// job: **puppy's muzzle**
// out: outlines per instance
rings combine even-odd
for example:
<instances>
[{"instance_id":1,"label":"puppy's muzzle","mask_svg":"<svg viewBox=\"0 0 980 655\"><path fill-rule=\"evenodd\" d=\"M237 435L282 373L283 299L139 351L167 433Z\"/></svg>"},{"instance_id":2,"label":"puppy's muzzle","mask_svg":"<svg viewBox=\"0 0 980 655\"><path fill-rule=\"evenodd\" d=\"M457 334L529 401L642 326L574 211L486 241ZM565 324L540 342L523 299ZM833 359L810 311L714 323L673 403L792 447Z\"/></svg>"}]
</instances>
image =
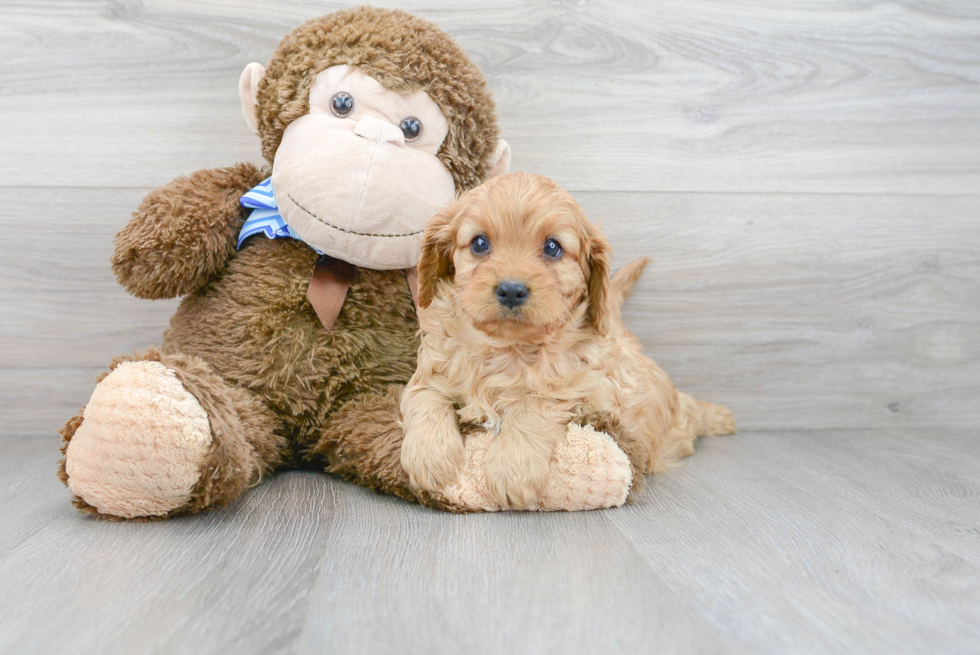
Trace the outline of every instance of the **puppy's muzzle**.
<instances>
[{"instance_id":1,"label":"puppy's muzzle","mask_svg":"<svg viewBox=\"0 0 980 655\"><path fill-rule=\"evenodd\" d=\"M523 304L527 299L529 295L529 291L526 285L521 282L507 280L499 283L494 291L498 302L509 309L513 309Z\"/></svg>"}]
</instances>

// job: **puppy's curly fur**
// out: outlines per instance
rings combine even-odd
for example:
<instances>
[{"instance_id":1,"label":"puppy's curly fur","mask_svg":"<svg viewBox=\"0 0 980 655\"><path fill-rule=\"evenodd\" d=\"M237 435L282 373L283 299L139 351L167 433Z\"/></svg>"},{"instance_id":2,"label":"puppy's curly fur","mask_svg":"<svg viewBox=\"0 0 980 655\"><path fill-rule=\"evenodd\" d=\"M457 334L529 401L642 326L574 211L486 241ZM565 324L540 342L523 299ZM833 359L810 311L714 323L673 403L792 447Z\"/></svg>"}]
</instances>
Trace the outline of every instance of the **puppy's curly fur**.
<instances>
[{"instance_id":1,"label":"puppy's curly fur","mask_svg":"<svg viewBox=\"0 0 980 655\"><path fill-rule=\"evenodd\" d=\"M536 175L517 173L498 177L469 192L432 219L426 228L419 263L421 344L416 371L401 400L405 432L401 460L414 485L433 492L455 480L464 452L459 422L481 423L497 434L487 457L487 475L493 495L504 507L527 508L547 486L550 457L570 424L598 412L619 423L638 474L661 472L675 459L691 454L696 436L727 434L736 429L729 410L678 392L656 363L642 354L639 342L623 325L619 314L624 300L647 260L634 261L609 280L610 245L603 235L587 220L575 200L552 181ZM507 298L502 282L523 290L519 299Z\"/></svg>"}]
</instances>

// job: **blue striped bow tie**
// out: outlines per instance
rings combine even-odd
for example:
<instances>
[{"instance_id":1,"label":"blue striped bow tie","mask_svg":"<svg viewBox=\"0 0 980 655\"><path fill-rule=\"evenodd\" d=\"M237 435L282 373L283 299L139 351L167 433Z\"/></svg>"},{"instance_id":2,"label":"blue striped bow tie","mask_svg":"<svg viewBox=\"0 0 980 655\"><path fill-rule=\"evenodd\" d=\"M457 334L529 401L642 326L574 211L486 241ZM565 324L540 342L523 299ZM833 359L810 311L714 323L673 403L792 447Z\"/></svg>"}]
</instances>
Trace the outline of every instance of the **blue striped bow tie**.
<instances>
[{"instance_id":1,"label":"blue striped bow tie","mask_svg":"<svg viewBox=\"0 0 980 655\"><path fill-rule=\"evenodd\" d=\"M270 177L260 183L241 197L239 202L243 207L252 209L239 234L237 248L240 249L247 238L260 233L270 239L283 238L289 238L302 241L301 237L287 224L280 214L273 190ZM323 255L322 251L314 248L318 254Z\"/></svg>"}]
</instances>

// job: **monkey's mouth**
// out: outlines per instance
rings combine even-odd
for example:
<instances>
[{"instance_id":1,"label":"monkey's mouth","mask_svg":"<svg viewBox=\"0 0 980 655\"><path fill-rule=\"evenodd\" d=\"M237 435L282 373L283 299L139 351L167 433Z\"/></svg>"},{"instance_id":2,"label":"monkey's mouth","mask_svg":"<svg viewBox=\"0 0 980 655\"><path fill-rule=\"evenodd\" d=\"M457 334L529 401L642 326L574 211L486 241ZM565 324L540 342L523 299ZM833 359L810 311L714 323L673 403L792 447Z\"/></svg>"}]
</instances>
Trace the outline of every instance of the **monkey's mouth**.
<instances>
[{"instance_id":1,"label":"monkey's mouth","mask_svg":"<svg viewBox=\"0 0 980 655\"><path fill-rule=\"evenodd\" d=\"M287 193L286 195L295 206L320 223L330 228L346 234L364 237L393 238L413 237L422 234L424 229L411 232L393 234L360 232L348 229L342 228L327 221L305 207L295 199L292 195Z\"/></svg>"}]
</instances>

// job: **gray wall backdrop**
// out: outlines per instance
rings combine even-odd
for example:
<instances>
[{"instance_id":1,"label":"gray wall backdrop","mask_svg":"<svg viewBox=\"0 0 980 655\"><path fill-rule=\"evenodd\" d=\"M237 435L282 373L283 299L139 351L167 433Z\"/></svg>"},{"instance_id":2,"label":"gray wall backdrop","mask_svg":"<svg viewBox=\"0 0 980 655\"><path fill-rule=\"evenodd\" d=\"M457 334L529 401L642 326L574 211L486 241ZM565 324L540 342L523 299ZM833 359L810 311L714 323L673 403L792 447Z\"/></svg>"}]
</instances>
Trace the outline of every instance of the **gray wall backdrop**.
<instances>
[{"instance_id":1,"label":"gray wall backdrop","mask_svg":"<svg viewBox=\"0 0 980 655\"><path fill-rule=\"evenodd\" d=\"M975 426L980 415L980 10L976 2L872 2L780 3L745 0L726 2L506 2L425 0L400 5L435 21L453 34L485 71L497 99L504 134L514 149L513 169L547 174L572 191L614 242L617 265L645 255L654 259L628 306L627 321L680 387L731 406L743 430ZM6 0L0 13L0 317L0 428L4 433L49 435L87 399L93 378L113 356L158 342L176 303L130 299L116 284L108 265L112 239L147 190L196 169L260 159L257 141L244 124L237 96L237 75L250 60L265 62L284 33L303 20L340 5L320 2L102 2Z\"/></svg>"}]
</instances>

